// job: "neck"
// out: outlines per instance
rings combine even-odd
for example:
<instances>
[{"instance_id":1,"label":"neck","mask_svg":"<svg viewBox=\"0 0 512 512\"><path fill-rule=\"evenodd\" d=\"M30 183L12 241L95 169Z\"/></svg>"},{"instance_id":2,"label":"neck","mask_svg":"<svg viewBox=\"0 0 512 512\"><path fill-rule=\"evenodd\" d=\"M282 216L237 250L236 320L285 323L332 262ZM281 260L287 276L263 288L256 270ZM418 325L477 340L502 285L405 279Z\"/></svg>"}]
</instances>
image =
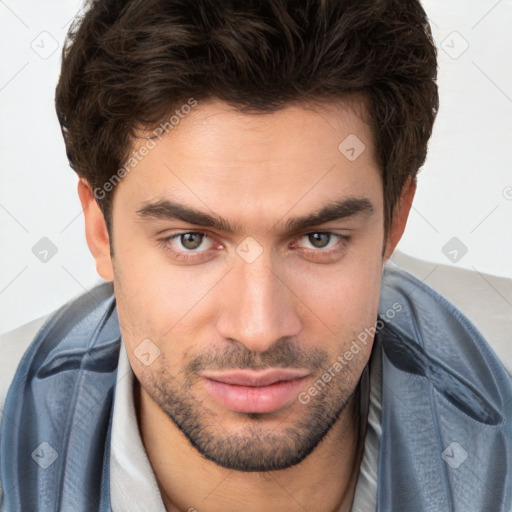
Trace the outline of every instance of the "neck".
<instances>
[{"instance_id":1,"label":"neck","mask_svg":"<svg viewBox=\"0 0 512 512\"><path fill-rule=\"evenodd\" d=\"M140 432L150 462L153 468L166 509L170 512L191 511L203 512L258 511L264 510L270 512L314 510L318 512L349 512L353 501L363 452L365 423L361 430L359 385L333 427L311 454L300 463L286 469L266 472L245 472L226 469L203 457L188 441L182 433L134 379L134 396Z\"/></svg>"}]
</instances>

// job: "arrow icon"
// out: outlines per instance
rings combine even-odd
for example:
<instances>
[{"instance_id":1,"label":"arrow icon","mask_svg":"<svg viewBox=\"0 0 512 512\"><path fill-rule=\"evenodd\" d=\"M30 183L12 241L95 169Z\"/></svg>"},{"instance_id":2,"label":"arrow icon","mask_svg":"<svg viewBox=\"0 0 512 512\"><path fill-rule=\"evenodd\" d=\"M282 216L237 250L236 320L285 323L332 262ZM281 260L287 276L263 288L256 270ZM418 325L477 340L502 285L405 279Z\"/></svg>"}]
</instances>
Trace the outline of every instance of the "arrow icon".
<instances>
[{"instance_id":1,"label":"arrow icon","mask_svg":"<svg viewBox=\"0 0 512 512\"><path fill-rule=\"evenodd\" d=\"M455 469L459 467L468 457L468 454L464 448L460 444L456 442L452 442L446 448L441 455L444 461L451 467Z\"/></svg>"},{"instance_id":2,"label":"arrow icon","mask_svg":"<svg viewBox=\"0 0 512 512\"><path fill-rule=\"evenodd\" d=\"M37 257L40 262L45 263L49 262L55 255L58 251L57 247L50 239L46 237L42 237L32 248L31 250L34 256Z\"/></svg>"},{"instance_id":3,"label":"arrow icon","mask_svg":"<svg viewBox=\"0 0 512 512\"><path fill-rule=\"evenodd\" d=\"M42 31L32 40L30 46L37 55L44 60L48 59L57 49L59 47L59 43L50 33L46 31Z\"/></svg>"},{"instance_id":4,"label":"arrow icon","mask_svg":"<svg viewBox=\"0 0 512 512\"><path fill-rule=\"evenodd\" d=\"M236 251L240 256L247 263L251 263L255 261L259 257L263 251L262 247L255 239L251 237L247 237L237 246Z\"/></svg>"},{"instance_id":5,"label":"arrow icon","mask_svg":"<svg viewBox=\"0 0 512 512\"><path fill-rule=\"evenodd\" d=\"M453 458L455 455L453 449L451 449L449 454L447 451L445 451L444 456L446 458Z\"/></svg>"},{"instance_id":6,"label":"arrow icon","mask_svg":"<svg viewBox=\"0 0 512 512\"><path fill-rule=\"evenodd\" d=\"M363 141L355 134L351 133L338 145L338 150L350 161L355 161L365 150L365 145Z\"/></svg>"},{"instance_id":7,"label":"arrow icon","mask_svg":"<svg viewBox=\"0 0 512 512\"><path fill-rule=\"evenodd\" d=\"M50 444L46 442L42 442L31 454L31 456L36 463L42 468L45 469L52 465L54 461L58 458L58 454L54 448Z\"/></svg>"},{"instance_id":8,"label":"arrow icon","mask_svg":"<svg viewBox=\"0 0 512 512\"><path fill-rule=\"evenodd\" d=\"M457 59L469 48L469 44L467 40L457 31L453 31L445 37L441 44L441 48L453 59Z\"/></svg>"},{"instance_id":9,"label":"arrow icon","mask_svg":"<svg viewBox=\"0 0 512 512\"><path fill-rule=\"evenodd\" d=\"M468 247L457 237L452 237L441 249L442 253L453 263L458 263L465 255L468 251Z\"/></svg>"},{"instance_id":10,"label":"arrow icon","mask_svg":"<svg viewBox=\"0 0 512 512\"><path fill-rule=\"evenodd\" d=\"M156 358L160 356L161 352L157 345L153 343L150 339L144 339L136 348L134 352L136 356L145 366L149 366Z\"/></svg>"}]
</instances>

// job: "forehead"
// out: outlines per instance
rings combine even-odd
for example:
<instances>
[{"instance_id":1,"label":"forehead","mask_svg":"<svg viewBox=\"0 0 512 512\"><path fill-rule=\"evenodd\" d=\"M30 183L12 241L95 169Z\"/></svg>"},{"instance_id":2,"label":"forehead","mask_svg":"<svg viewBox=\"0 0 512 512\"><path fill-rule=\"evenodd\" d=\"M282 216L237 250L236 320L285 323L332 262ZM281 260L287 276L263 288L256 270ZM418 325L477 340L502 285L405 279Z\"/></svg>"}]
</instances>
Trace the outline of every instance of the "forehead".
<instances>
[{"instance_id":1,"label":"forehead","mask_svg":"<svg viewBox=\"0 0 512 512\"><path fill-rule=\"evenodd\" d=\"M235 217L238 225L257 217L262 225L266 222L275 222L278 215L294 209L297 214L321 207L325 203L352 197L371 197L375 208L380 208L382 189L380 172L375 162L371 128L363 121L364 105L356 101L325 104L292 105L271 113L242 113L218 100L198 104L179 120L168 133L153 139L154 144L121 181L118 193L122 202L135 212L149 202L161 199L170 199L220 214L226 218ZM140 138L134 142L134 153L148 145L148 139Z\"/></svg>"},{"instance_id":2,"label":"forehead","mask_svg":"<svg viewBox=\"0 0 512 512\"><path fill-rule=\"evenodd\" d=\"M200 102L186 114L179 117L173 116L173 122L159 142L164 152L166 147L175 151L181 146L187 151L194 147L197 151L187 156L192 159L196 156L203 157L209 154L220 160L225 156L232 164L258 162L289 158L295 161L299 155L321 161L324 152L327 158L350 135L367 149L366 156L373 155L373 143L370 127L364 120L367 116L365 103L362 97L355 95L349 98L332 102L293 104L272 112L260 112L244 113L217 99ZM136 146L145 143L142 137L136 142Z\"/></svg>"}]
</instances>

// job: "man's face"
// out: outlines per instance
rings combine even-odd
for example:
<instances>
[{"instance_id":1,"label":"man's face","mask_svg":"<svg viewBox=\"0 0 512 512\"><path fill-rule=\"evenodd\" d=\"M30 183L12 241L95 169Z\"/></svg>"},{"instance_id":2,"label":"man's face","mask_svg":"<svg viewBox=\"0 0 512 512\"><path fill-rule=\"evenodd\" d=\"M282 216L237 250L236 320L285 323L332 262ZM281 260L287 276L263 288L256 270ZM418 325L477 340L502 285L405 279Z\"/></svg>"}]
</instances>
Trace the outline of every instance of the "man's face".
<instances>
[{"instance_id":1,"label":"man's face","mask_svg":"<svg viewBox=\"0 0 512 512\"><path fill-rule=\"evenodd\" d=\"M222 466L237 470L258 471L287 468L303 460L329 431L353 393L372 350L369 342L340 370L331 372L331 380L314 393L307 392L348 349L359 334L376 323L383 259L383 197L381 176L376 164L369 127L344 102L311 110L293 106L272 114L253 115L236 112L220 101L200 103L168 134L164 135L117 187L113 203L114 285L123 337L130 362L142 388L169 417L169 428L178 428L204 456ZM262 388L255 393L225 384L212 384L204 375L239 369L258 370L291 368L308 375L285 390L282 384ZM175 219L167 201L224 221L228 225L206 225L201 219ZM311 216L339 202L338 214L327 220L297 227L291 220ZM298 394L306 392L310 400L298 400ZM236 390L248 399L237 399Z\"/></svg>"}]
</instances>

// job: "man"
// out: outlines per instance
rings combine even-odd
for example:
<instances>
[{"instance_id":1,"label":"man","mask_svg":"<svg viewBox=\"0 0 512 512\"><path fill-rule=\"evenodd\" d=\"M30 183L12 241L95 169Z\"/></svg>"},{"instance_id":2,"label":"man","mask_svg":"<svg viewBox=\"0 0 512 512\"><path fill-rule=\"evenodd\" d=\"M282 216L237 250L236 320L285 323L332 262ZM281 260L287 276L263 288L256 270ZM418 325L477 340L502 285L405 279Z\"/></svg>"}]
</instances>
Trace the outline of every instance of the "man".
<instances>
[{"instance_id":1,"label":"man","mask_svg":"<svg viewBox=\"0 0 512 512\"><path fill-rule=\"evenodd\" d=\"M438 105L435 49L425 13L417 2L323 0L296 3L277 0L239 2L139 0L95 0L69 33L55 101L71 165L79 176L78 191L84 211L87 241L103 283L22 334L25 348L6 344L2 357L12 369L5 389L0 448L3 510L337 511L510 511L511 379L484 339L454 307L422 283L388 261L405 228Z\"/></svg>"}]
</instances>

